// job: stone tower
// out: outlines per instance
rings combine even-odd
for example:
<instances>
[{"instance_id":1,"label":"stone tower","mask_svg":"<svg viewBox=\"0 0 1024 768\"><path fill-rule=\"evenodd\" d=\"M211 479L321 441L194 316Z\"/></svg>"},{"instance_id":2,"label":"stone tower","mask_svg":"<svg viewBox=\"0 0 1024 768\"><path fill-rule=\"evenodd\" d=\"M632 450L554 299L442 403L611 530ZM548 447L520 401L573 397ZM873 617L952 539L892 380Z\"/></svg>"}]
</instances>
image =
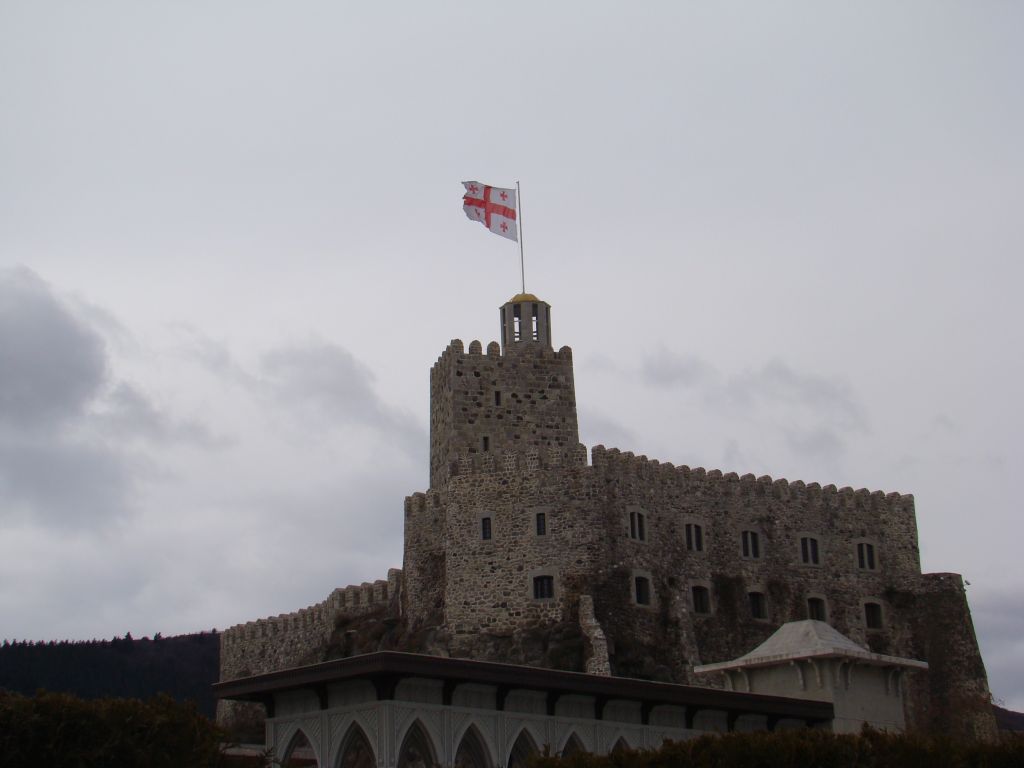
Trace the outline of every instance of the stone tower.
<instances>
[{"instance_id":1,"label":"stone tower","mask_svg":"<svg viewBox=\"0 0 1024 768\"><path fill-rule=\"evenodd\" d=\"M484 355L479 341L472 341L467 354L460 340L453 340L431 370L430 458L430 488L440 490L451 475L451 464L459 457L535 449L577 455L579 443L571 350L566 346L556 352L551 345L551 306L531 294L517 294L500 308L500 344L491 341Z\"/></svg>"}]
</instances>

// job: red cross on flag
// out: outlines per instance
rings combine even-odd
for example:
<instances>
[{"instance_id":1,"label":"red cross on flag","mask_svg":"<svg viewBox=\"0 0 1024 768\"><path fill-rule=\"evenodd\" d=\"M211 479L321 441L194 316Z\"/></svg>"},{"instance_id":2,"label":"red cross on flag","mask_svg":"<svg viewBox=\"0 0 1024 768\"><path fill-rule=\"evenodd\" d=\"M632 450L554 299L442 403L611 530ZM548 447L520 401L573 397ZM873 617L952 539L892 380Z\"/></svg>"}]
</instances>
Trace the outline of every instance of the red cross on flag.
<instances>
[{"instance_id":1,"label":"red cross on flag","mask_svg":"<svg viewBox=\"0 0 1024 768\"><path fill-rule=\"evenodd\" d=\"M473 181L463 182L466 192L463 199L465 213L469 219L483 223L491 232L518 242L516 223L516 190L492 187Z\"/></svg>"}]
</instances>

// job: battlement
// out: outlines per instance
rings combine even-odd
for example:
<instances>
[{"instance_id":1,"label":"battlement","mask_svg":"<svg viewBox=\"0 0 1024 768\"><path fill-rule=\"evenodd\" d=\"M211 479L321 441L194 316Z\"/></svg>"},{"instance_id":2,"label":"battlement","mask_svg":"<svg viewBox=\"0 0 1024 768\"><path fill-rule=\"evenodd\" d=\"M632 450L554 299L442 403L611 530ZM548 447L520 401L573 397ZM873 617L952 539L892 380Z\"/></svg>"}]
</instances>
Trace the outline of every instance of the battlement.
<instances>
[{"instance_id":1,"label":"battlement","mask_svg":"<svg viewBox=\"0 0 1024 768\"><path fill-rule=\"evenodd\" d=\"M386 605L398 591L402 574L401 569L389 569L387 579L334 589L325 600L297 611L247 622L227 629L220 635L222 677L257 673L300 663L309 653L313 652L330 636L336 616L340 613L359 614ZM282 654L287 658L277 658Z\"/></svg>"},{"instance_id":2,"label":"battlement","mask_svg":"<svg viewBox=\"0 0 1024 768\"><path fill-rule=\"evenodd\" d=\"M914 511L914 498L912 494L888 493L845 487L837 489L833 484L822 486L816 482L790 481L765 475L758 477L750 473L740 476L735 472L724 473L717 469L706 470L702 467L677 466L600 445L591 449L591 466L602 474L625 474L637 476L653 481L661 480L669 482L699 485L703 494L771 496L778 499L821 500L838 508L887 508L894 512Z\"/></svg>"},{"instance_id":3,"label":"battlement","mask_svg":"<svg viewBox=\"0 0 1024 768\"><path fill-rule=\"evenodd\" d=\"M488 343L485 355L482 344L479 340L472 340L467 351L463 341L459 339L453 339L439 356L432 367L431 373L432 377L435 370L451 365L458 358L477 357L503 358L508 356L502 352L500 344L495 340ZM543 359L572 360L572 350L568 345L556 350L541 346L531 348L525 354ZM520 359L525 353L521 352L514 356Z\"/></svg>"}]
</instances>

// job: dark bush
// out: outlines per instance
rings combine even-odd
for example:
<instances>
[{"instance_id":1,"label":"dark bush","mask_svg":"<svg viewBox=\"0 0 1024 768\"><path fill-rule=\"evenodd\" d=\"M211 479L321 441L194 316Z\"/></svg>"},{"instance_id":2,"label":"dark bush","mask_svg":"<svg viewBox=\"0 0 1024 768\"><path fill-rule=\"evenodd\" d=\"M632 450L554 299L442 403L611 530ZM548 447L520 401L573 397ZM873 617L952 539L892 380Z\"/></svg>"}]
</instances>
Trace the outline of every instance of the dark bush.
<instances>
[{"instance_id":1,"label":"dark bush","mask_svg":"<svg viewBox=\"0 0 1024 768\"><path fill-rule=\"evenodd\" d=\"M225 765L221 750L222 732L190 703L179 703L164 694L145 701L134 699L106 699L84 700L68 694L39 692L35 697L0 691L0 763L7 768L46 766L50 768L95 768L143 766L155 768L208 768Z\"/></svg>"},{"instance_id":2,"label":"dark bush","mask_svg":"<svg viewBox=\"0 0 1024 768\"><path fill-rule=\"evenodd\" d=\"M968 742L866 731L860 735L837 735L812 729L780 732L734 733L719 735L706 735L688 741L666 743L661 749L649 751L625 751L602 756L579 753L567 758L536 757L532 768L1007 768L1024 766L1024 738L1012 736L994 744Z\"/></svg>"}]
</instances>

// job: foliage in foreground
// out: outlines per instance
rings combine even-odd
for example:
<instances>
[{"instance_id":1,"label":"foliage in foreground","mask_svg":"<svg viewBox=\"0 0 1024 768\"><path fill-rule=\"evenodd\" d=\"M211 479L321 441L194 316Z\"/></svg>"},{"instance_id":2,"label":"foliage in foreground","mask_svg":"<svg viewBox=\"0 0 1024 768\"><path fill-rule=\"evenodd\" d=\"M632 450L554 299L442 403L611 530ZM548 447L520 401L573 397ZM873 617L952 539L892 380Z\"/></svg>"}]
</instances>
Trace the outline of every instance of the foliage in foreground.
<instances>
[{"instance_id":1,"label":"foliage in foreground","mask_svg":"<svg viewBox=\"0 0 1024 768\"><path fill-rule=\"evenodd\" d=\"M145 701L134 699L106 699L84 700L68 694L39 692L35 697L0 691L0 763L7 768L36 766L85 768L115 766L143 766L157 768L206 768L225 765L220 746L223 734L212 722L197 712L194 704L177 702L164 694Z\"/></svg>"},{"instance_id":2,"label":"foliage in foreground","mask_svg":"<svg viewBox=\"0 0 1024 768\"><path fill-rule=\"evenodd\" d=\"M659 750L645 751L624 751L602 756L579 753L565 758L537 757L532 768L1019 768L1024 765L1024 737L1010 736L998 743L991 744L909 735L896 735L867 730L862 735L837 735L812 729L775 732L735 733L702 736L689 741L668 743Z\"/></svg>"}]
</instances>

